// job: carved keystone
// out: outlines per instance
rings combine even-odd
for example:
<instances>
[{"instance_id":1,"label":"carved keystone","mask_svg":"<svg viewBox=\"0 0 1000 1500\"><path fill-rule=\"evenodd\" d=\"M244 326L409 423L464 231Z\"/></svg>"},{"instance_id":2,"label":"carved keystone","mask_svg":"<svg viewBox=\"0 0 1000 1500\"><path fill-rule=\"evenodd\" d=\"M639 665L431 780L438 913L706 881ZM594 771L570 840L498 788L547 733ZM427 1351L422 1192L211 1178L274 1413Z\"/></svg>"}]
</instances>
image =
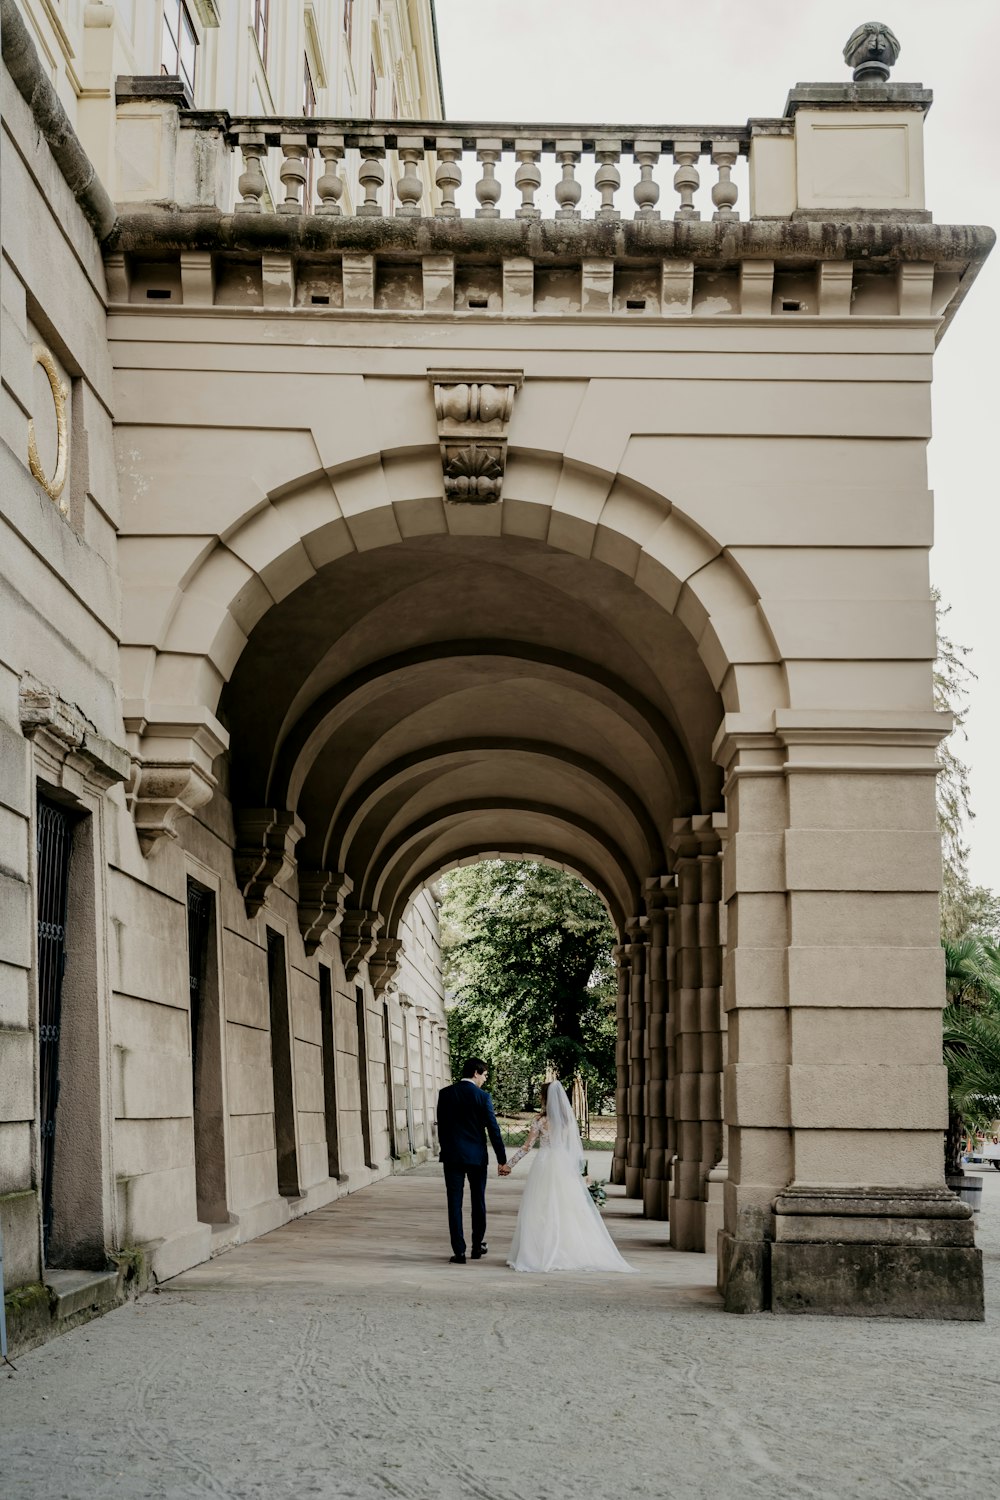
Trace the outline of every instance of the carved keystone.
<instances>
[{"instance_id":1,"label":"carved keystone","mask_svg":"<svg viewBox=\"0 0 1000 1500\"><path fill-rule=\"evenodd\" d=\"M523 382L523 371L493 371L463 372L430 370L427 377L433 386L443 469L444 498L451 503L491 504L499 501L506 460L507 435L515 393Z\"/></svg>"},{"instance_id":2,"label":"carved keystone","mask_svg":"<svg viewBox=\"0 0 1000 1500\"><path fill-rule=\"evenodd\" d=\"M300 868L298 878L299 893L298 908L299 925L307 956L315 953L327 932L337 933L343 920L346 900L353 890L353 882L344 872Z\"/></svg>"},{"instance_id":3,"label":"carved keystone","mask_svg":"<svg viewBox=\"0 0 1000 1500\"><path fill-rule=\"evenodd\" d=\"M236 881L244 898L248 916L254 917L264 904L271 888L285 883L294 871L294 848L303 835L305 826L294 813L283 809L264 808L235 810L237 842L234 857Z\"/></svg>"},{"instance_id":4,"label":"carved keystone","mask_svg":"<svg viewBox=\"0 0 1000 1500\"><path fill-rule=\"evenodd\" d=\"M362 963L369 959L375 950L378 935L384 920L378 912L352 909L345 912L341 926L340 935L341 954L346 977L349 981L356 975Z\"/></svg>"}]
</instances>

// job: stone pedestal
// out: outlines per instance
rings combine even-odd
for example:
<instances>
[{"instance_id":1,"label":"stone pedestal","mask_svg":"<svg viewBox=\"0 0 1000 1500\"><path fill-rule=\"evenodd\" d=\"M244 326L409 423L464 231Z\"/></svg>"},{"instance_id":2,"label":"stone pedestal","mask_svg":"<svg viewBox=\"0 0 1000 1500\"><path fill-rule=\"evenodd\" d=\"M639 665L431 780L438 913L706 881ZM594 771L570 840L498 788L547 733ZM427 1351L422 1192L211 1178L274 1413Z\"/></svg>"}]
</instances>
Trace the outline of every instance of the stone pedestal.
<instances>
[{"instance_id":1,"label":"stone pedestal","mask_svg":"<svg viewBox=\"0 0 1000 1500\"><path fill-rule=\"evenodd\" d=\"M981 1322L984 1317L981 1252L974 1247L972 1210L946 1188L910 1192L872 1188L846 1189L811 1188L790 1187L775 1201L775 1240L770 1252L771 1309L776 1312L928 1318Z\"/></svg>"}]
</instances>

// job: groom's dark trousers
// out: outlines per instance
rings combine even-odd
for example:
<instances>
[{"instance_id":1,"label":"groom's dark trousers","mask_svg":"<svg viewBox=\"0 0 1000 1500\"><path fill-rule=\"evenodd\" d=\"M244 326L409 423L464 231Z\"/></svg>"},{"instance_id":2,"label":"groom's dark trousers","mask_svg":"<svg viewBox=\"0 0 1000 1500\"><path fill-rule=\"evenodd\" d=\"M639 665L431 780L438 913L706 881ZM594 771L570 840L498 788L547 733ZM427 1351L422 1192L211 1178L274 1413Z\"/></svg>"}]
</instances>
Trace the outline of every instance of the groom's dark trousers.
<instances>
[{"instance_id":1,"label":"groom's dark trousers","mask_svg":"<svg viewBox=\"0 0 1000 1500\"><path fill-rule=\"evenodd\" d=\"M506 1163L506 1153L501 1133L496 1120L490 1095L470 1081L464 1079L439 1091L437 1118L441 1159L444 1170L448 1207L449 1229L453 1255L465 1256L466 1246L463 1224L464 1187L467 1179L470 1187L473 1251L477 1250L484 1242L486 1227L485 1193L488 1170L486 1136L488 1132L499 1164Z\"/></svg>"}]
</instances>

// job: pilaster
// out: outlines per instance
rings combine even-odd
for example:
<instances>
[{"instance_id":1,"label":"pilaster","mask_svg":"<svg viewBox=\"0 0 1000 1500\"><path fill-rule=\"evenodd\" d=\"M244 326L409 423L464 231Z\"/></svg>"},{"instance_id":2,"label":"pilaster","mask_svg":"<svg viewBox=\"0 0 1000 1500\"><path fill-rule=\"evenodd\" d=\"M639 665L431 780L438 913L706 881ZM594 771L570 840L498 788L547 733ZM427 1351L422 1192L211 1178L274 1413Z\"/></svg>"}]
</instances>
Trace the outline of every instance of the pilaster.
<instances>
[{"instance_id":1,"label":"pilaster","mask_svg":"<svg viewBox=\"0 0 1000 1500\"><path fill-rule=\"evenodd\" d=\"M616 1135L610 1181L617 1185L625 1185L628 1149L629 1075L630 967L627 945L615 945L613 952L617 967L616 1036Z\"/></svg>"},{"instance_id":2,"label":"pilaster","mask_svg":"<svg viewBox=\"0 0 1000 1500\"><path fill-rule=\"evenodd\" d=\"M625 1182L627 1197L641 1198L645 1153L646 1004L647 917L635 917L625 924L630 941L626 948L629 965L628 1118L628 1138Z\"/></svg>"}]
</instances>

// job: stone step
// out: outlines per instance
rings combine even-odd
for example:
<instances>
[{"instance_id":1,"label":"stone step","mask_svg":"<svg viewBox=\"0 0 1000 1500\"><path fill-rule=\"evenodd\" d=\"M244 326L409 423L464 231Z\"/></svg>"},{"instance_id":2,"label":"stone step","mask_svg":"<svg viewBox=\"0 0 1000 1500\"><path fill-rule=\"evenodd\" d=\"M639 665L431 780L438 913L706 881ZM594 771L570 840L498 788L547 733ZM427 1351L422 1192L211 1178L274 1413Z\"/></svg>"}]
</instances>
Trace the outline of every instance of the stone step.
<instances>
[{"instance_id":1,"label":"stone step","mask_svg":"<svg viewBox=\"0 0 1000 1500\"><path fill-rule=\"evenodd\" d=\"M53 1319L60 1322L83 1310L106 1311L118 1301L119 1276L117 1271L98 1272L83 1270L45 1270L43 1281L50 1294Z\"/></svg>"}]
</instances>

